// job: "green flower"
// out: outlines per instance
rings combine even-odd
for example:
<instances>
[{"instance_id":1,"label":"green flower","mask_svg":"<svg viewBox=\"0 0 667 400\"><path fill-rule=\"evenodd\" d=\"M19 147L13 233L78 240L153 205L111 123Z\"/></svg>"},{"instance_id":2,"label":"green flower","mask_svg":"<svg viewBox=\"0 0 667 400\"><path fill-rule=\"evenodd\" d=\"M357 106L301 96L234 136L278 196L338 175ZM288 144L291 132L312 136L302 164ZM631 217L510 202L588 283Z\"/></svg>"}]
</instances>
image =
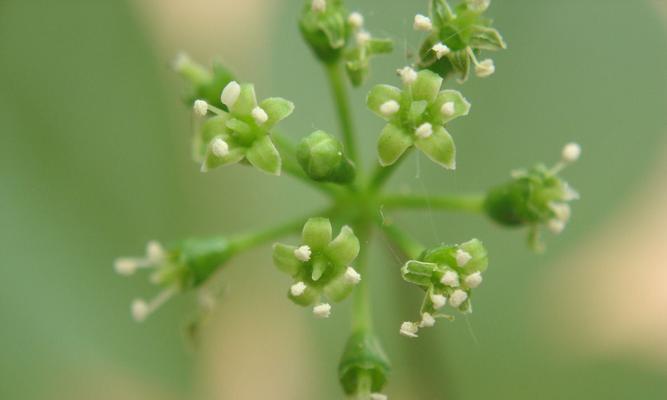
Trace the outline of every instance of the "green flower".
<instances>
[{"instance_id":1,"label":"green flower","mask_svg":"<svg viewBox=\"0 0 667 400\"><path fill-rule=\"evenodd\" d=\"M363 29L363 16L355 12L348 17L348 23L355 36L355 44L346 50L345 55L345 64L348 75L353 85L358 86L362 85L365 81L369 73L370 67L370 61L372 56L391 53L394 47L392 39L377 39L372 37L368 32Z\"/></svg>"},{"instance_id":2,"label":"green flower","mask_svg":"<svg viewBox=\"0 0 667 400\"><path fill-rule=\"evenodd\" d=\"M498 31L491 27L492 21L482 16L490 4L490 0L463 0L453 11L446 0L431 0L430 9L430 19L420 14L415 19L415 29L430 33L422 45L419 53L420 59L418 63L418 67L429 69L444 77L452 73L458 73L463 81L467 80L471 66L474 66L475 74L479 77L488 77L496 71L493 60L489 59L478 61L477 56L482 50L501 50L507 47Z\"/></svg>"},{"instance_id":3,"label":"green flower","mask_svg":"<svg viewBox=\"0 0 667 400\"><path fill-rule=\"evenodd\" d=\"M227 106L229 112L218 109L201 100L196 101L194 105L195 113L204 115L211 111L215 115L205 120L195 136L195 159L202 162L201 171L205 172L217 167L237 163L244 160L259 169L270 174L279 175L281 171L281 156L270 138L270 131L277 123L291 114L294 109L294 104L282 98L269 98L258 104L256 99L254 87L251 83L241 85L232 80L223 90L221 96L221 102Z\"/></svg>"},{"instance_id":4,"label":"green flower","mask_svg":"<svg viewBox=\"0 0 667 400\"><path fill-rule=\"evenodd\" d=\"M410 260L401 269L403 279L422 288L426 293L420 312L421 320L417 322L403 322L399 333L409 337L417 337L419 328L433 326L437 318L453 319L448 315L438 313L440 309L447 305L466 313L472 312L471 298L472 290L478 287L482 282L482 273L486 270L488 263L487 251L481 242L475 238L465 243L458 245L445 245L426 251L416 260Z\"/></svg>"},{"instance_id":5,"label":"green flower","mask_svg":"<svg viewBox=\"0 0 667 400\"><path fill-rule=\"evenodd\" d=\"M391 368L389 360L376 336L368 332L356 332L349 337L339 364L338 372L340 382L346 394L351 395L355 395L370 394L371 399L387 398L379 393L385 386Z\"/></svg>"},{"instance_id":6,"label":"green flower","mask_svg":"<svg viewBox=\"0 0 667 400\"><path fill-rule=\"evenodd\" d=\"M322 295L334 302L342 301L349 295L355 285L360 282L361 276L350 265L356 258L359 252L359 241L350 227L344 226L337 237L332 240L332 227L330 221L325 218L311 218L305 223L302 234L302 246L292 246L278 243L274 245L273 256L274 263L279 269L293 277L295 283L290 288L288 296L294 303L304 306L309 306L318 302L313 311L316 316L323 318L329 317L331 308L330 304L321 302Z\"/></svg>"},{"instance_id":7,"label":"green flower","mask_svg":"<svg viewBox=\"0 0 667 400\"><path fill-rule=\"evenodd\" d=\"M544 247L540 240L540 226L547 226L550 231L556 234L561 233L569 220L571 211L568 203L580 197L558 174L565 166L577 160L580 154L580 147L573 142L564 147L562 154L562 160L552 169L540 164L528 170L520 170L512 172L512 180L489 191L486 197L484 206L487 214L495 221L503 225L512 227L529 226L529 243L534 250L539 251Z\"/></svg>"},{"instance_id":8,"label":"green flower","mask_svg":"<svg viewBox=\"0 0 667 400\"><path fill-rule=\"evenodd\" d=\"M200 287L218 268L236 254L237 247L235 242L222 237L202 239L189 239L165 248L155 240L148 243L145 257L139 258L120 258L116 260L114 266L117 273L126 276L131 276L139 270L145 269L151 272L150 282L161 288L161 293L150 302L138 299L132 303L132 316L139 322L143 321L147 316L158 308L170 298L177 293Z\"/></svg>"},{"instance_id":9,"label":"green flower","mask_svg":"<svg viewBox=\"0 0 667 400\"><path fill-rule=\"evenodd\" d=\"M378 143L378 152L380 164L386 166L393 164L413 145L435 162L448 169L455 169L455 145L453 139L444 127L445 124L461 116L467 115L470 109L470 104L458 91L450 90L440 91L443 79L431 71L423 70L418 73L411 68L407 67L399 71L404 86L403 90L387 85L376 85L367 96L367 104L370 109L388 122L381 133Z\"/></svg>"},{"instance_id":10,"label":"green flower","mask_svg":"<svg viewBox=\"0 0 667 400\"><path fill-rule=\"evenodd\" d=\"M303 10L299 25L303 37L318 58L324 63L331 64L339 60L345 46L348 35L348 28L345 17L347 13L341 0L307 0Z\"/></svg>"}]
</instances>

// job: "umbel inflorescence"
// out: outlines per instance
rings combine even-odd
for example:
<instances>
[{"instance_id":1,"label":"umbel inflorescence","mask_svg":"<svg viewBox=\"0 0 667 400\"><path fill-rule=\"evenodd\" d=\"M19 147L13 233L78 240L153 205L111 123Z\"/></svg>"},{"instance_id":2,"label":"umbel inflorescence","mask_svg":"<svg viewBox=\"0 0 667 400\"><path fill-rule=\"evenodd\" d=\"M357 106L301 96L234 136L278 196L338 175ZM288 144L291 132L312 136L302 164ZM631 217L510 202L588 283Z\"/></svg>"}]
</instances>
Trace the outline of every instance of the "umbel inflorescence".
<instances>
[{"instance_id":1,"label":"umbel inflorescence","mask_svg":"<svg viewBox=\"0 0 667 400\"><path fill-rule=\"evenodd\" d=\"M395 209L419 208L481 213L503 226L527 228L529 245L536 250L544 248L539 234L545 228L558 235L570 219L570 202L579 196L560 176L564 168L579 158L581 148L572 142L564 147L559 161L552 167L541 165L511 172L509 180L478 195L439 195L428 197L384 193L385 183L410 152L417 150L449 173L456 169L456 132L448 132L448 122L468 115L472 104L458 91L446 88L453 77L463 84L472 74L484 79L496 72L493 60L480 58L487 51L502 50L507 46L486 15L490 0L463 0L454 8L445 0L430 0L429 15L417 14L411 22L425 36L415 59L409 65L397 67L397 85L378 84L366 96L367 107L385 122L377 138L377 164L371 171L362 171L355 130L348 99L348 83L357 88L369 78L373 57L393 51L392 40L375 38L367 29L361 12L348 12L342 0L307 0L298 23L303 37L322 66L330 83L342 140L320 129L305 136L297 143L278 132L280 121L295 113L295 104L280 97L270 97L258 102L254 85L240 82L220 63L208 69L182 54L174 63L175 70L189 83L190 90L185 100L193 108L194 126L192 153L202 172L235 164L247 165L274 176L289 175L330 197L331 207L258 232L212 238L192 238L166 245L150 241L144 257L116 259L115 268L120 275L132 275L140 270L149 272L150 282L161 289L152 301L135 300L130 308L136 321L142 321L174 295L194 291L204 295L202 305L207 310L212 306L209 284L234 255L301 231L301 239L273 245L273 264L286 275L287 298L299 306L310 307L315 317L328 318L334 315L334 305L353 294L353 317L351 333L339 364L339 379L346 394L357 399L384 399L383 391L390 371L389 361L373 329L366 274L369 265L367 243L374 232L384 235L406 256L406 263L396 267L396 274L423 291L422 307L396 330L411 339L441 318L453 320L452 312L472 313L472 298L482 283L488 264L487 250L480 240L467 238L458 243L424 246L382 216Z\"/></svg>"}]
</instances>

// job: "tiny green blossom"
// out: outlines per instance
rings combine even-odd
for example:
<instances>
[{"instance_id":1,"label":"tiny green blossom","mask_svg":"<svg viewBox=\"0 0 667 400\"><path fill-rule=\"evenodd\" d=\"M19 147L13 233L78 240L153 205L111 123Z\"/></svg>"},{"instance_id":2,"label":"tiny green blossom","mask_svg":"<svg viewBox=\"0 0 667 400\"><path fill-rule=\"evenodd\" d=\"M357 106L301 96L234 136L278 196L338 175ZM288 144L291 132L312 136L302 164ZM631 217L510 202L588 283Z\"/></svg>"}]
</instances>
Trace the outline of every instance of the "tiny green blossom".
<instances>
[{"instance_id":1,"label":"tiny green blossom","mask_svg":"<svg viewBox=\"0 0 667 400\"><path fill-rule=\"evenodd\" d=\"M279 175L281 171L281 156L270 138L270 131L278 122L287 117L294 111L294 104L282 98L269 98L258 104L253 84L242 84L232 81L222 90L221 101L228 109L229 113L209 105L208 108L214 115L204 121L195 137L195 156L202 161L201 171L205 172L218 167L237 163L244 160L259 169L270 174ZM195 102L195 113L200 113L204 108L202 104Z\"/></svg>"},{"instance_id":2,"label":"tiny green blossom","mask_svg":"<svg viewBox=\"0 0 667 400\"><path fill-rule=\"evenodd\" d=\"M297 148L296 156L299 163L306 174L312 179L316 181L326 182L345 183L353 181L356 175L356 169L353 163L344 155L342 145L339 140L323 131L316 131L307 137L301 140Z\"/></svg>"},{"instance_id":3,"label":"tiny green blossom","mask_svg":"<svg viewBox=\"0 0 667 400\"><path fill-rule=\"evenodd\" d=\"M441 309L447 305L464 313L472 312L471 296L472 290L478 287L482 282L482 273L486 270L488 263L487 251L479 240L475 239L459 245L445 245L426 251L416 260L410 260L401 269L403 279L420 287L426 292L420 312L420 320L416 322L403 322L399 333L409 337L417 337L418 329L433 326L437 318L453 318L448 315L439 313Z\"/></svg>"},{"instance_id":4,"label":"tiny green blossom","mask_svg":"<svg viewBox=\"0 0 667 400\"><path fill-rule=\"evenodd\" d=\"M429 69L445 77L452 73L458 73L463 81L467 80L471 67L478 77L487 77L495 73L495 66L492 59L478 60L477 55L484 50L501 50L507 47L499 32L491 27L492 21L483 16L490 4L490 0L464 0L453 10L446 0L430 0L430 18L418 15L415 20L415 28L430 33L421 46L420 54L419 67ZM431 29L419 29L428 25Z\"/></svg>"},{"instance_id":5,"label":"tiny green blossom","mask_svg":"<svg viewBox=\"0 0 667 400\"><path fill-rule=\"evenodd\" d=\"M445 124L459 117L467 115L470 109L470 103L456 90L441 90L443 79L431 71L423 70L418 73L409 67L398 71L404 84L404 90L388 85L377 85L368 93L367 104L372 111L388 122L381 133L378 143L378 154L381 165L386 166L393 164L411 147L415 146L435 162L448 169L456 169L455 145L451 136L444 127Z\"/></svg>"},{"instance_id":6,"label":"tiny green blossom","mask_svg":"<svg viewBox=\"0 0 667 400\"><path fill-rule=\"evenodd\" d=\"M348 35L348 23L346 19L347 13L341 0L306 0L303 9L299 25L303 38L308 44L315 55L323 62L329 64L336 62L342 55Z\"/></svg>"},{"instance_id":7,"label":"tiny green blossom","mask_svg":"<svg viewBox=\"0 0 667 400\"><path fill-rule=\"evenodd\" d=\"M354 44L347 49L345 53L345 64L351 83L355 86L359 86L363 84L367 78L370 70L370 61L373 56L390 53L394 50L393 40L389 39L379 39L372 37L370 33L363 29L363 17L358 13L352 13L348 18L349 29L354 33Z\"/></svg>"},{"instance_id":8,"label":"tiny green blossom","mask_svg":"<svg viewBox=\"0 0 667 400\"><path fill-rule=\"evenodd\" d=\"M278 243L274 245L273 258L275 265L294 279L294 283L290 288L288 296L294 303L304 306L308 306L321 301L323 296L334 302L341 301L347 297L355 286L360 282L361 277L351 265L358 255L360 246L359 241L350 227L344 226L337 237L332 240L332 227L330 221L325 218L311 218L305 223L302 234L302 244L298 246L287 245ZM320 303L312 310L317 317L328 317L330 310L328 303Z\"/></svg>"}]
</instances>

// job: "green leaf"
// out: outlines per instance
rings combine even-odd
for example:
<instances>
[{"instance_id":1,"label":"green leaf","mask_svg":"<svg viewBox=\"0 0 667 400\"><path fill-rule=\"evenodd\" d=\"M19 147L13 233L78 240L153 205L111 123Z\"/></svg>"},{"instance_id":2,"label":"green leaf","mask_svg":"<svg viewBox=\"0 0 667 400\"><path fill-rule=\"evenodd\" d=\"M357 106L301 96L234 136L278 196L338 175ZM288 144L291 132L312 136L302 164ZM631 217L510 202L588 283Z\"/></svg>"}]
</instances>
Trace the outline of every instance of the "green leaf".
<instances>
[{"instance_id":1,"label":"green leaf","mask_svg":"<svg viewBox=\"0 0 667 400\"><path fill-rule=\"evenodd\" d=\"M460 92L453 90L443 90L438 96L435 102L431 106L431 113L434 117L434 121L441 125L453 120L459 117L468 115L471 105L462 95ZM454 103L454 113L450 115L444 115L442 112L442 106L448 102Z\"/></svg>"},{"instance_id":2,"label":"green leaf","mask_svg":"<svg viewBox=\"0 0 667 400\"><path fill-rule=\"evenodd\" d=\"M394 164L405 152L409 147L413 145L413 140L412 136L408 134L401 129L391 124L387 124L383 130L378 141L378 151L379 161L382 166L388 166Z\"/></svg>"},{"instance_id":3,"label":"green leaf","mask_svg":"<svg viewBox=\"0 0 667 400\"><path fill-rule=\"evenodd\" d=\"M359 240L358 239L351 228L347 226L344 226L339 234L327 247L325 251L326 255L329 259L332 262L338 266L348 266L358 255L360 248Z\"/></svg>"},{"instance_id":4,"label":"green leaf","mask_svg":"<svg viewBox=\"0 0 667 400\"><path fill-rule=\"evenodd\" d=\"M319 251L324 249L332 239L332 227L329 219L321 217L317 217L315 218L310 218L303 227L302 236L303 243L309 246L314 251Z\"/></svg>"},{"instance_id":5,"label":"green leaf","mask_svg":"<svg viewBox=\"0 0 667 400\"><path fill-rule=\"evenodd\" d=\"M270 174L276 175L280 175L281 169L281 156L268 135L266 135L255 141L247 152L246 157L249 162L254 166L259 169Z\"/></svg>"},{"instance_id":6,"label":"green leaf","mask_svg":"<svg viewBox=\"0 0 667 400\"><path fill-rule=\"evenodd\" d=\"M386 117L380 110L381 106L387 102L393 100L400 104L401 100L402 91L394 86L386 85L377 85L371 89L367 96L366 103L370 110L385 120L391 120L394 116Z\"/></svg>"},{"instance_id":7,"label":"green leaf","mask_svg":"<svg viewBox=\"0 0 667 400\"><path fill-rule=\"evenodd\" d=\"M434 273L437 269L437 265L433 263L424 262L413 260L409 260L401 269L402 278L408 282L416 284L420 286L427 287L431 285Z\"/></svg>"},{"instance_id":8,"label":"green leaf","mask_svg":"<svg viewBox=\"0 0 667 400\"><path fill-rule=\"evenodd\" d=\"M429 70L423 70L418 73L417 79L412 86L412 93L413 99L430 103L436 99L442 85L443 79L435 73Z\"/></svg>"},{"instance_id":9,"label":"green leaf","mask_svg":"<svg viewBox=\"0 0 667 400\"><path fill-rule=\"evenodd\" d=\"M261 102L260 106L267 114L270 118L262 125L268 129L269 129L276 125L280 121L291 115L295 108L294 103L282 98L274 97L276 98L268 98Z\"/></svg>"},{"instance_id":10,"label":"green leaf","mask_svg":"<svg viewBox=\"0 0 667 400\"><path fill-rule=\"evenodd\" d=\"M301 262L295 257L294 252L297 247L282 244L277 242L273 247L273 261L277 268L291 276L296 276L300 272Z\"/></svg>"},{"instance_id":11,"label":"green leaf","mask_svg":"<svg viewBox=\"0 0 667 400\"><path fill-rule=\"evenodd\" d=\"M476 25L472 29L472 35L469 44L472 48L483 50L499 50L506 49L507 46L499 32L495 29L488 27Z\"/></svg>"},{"instance_id":12,"label":"green leaf","mask_svg":"<svg viewBox=\"0 0 667 400\"><path fill-rule=\"evenodd\" d=\"M238 98L231 108L230 110L234 115L243 116L250 116L253 109L257 106L257 102L254 87L254 85L250 84L242 84L240 93Z\"/></svg>"},{"instance_id":13,"label":"green leaf","mask_svg":"<svg viewBox=\"0 0 667 400\"><path fill-rule=\"evenodd\" d=\"M427 138L417 138L414 145L423 152L433 161L448 169L455 169L456 165L455 156L455 145L453 140L449 133L441 126L433 126L433 134Z\"/></svg>"}]
</instances>

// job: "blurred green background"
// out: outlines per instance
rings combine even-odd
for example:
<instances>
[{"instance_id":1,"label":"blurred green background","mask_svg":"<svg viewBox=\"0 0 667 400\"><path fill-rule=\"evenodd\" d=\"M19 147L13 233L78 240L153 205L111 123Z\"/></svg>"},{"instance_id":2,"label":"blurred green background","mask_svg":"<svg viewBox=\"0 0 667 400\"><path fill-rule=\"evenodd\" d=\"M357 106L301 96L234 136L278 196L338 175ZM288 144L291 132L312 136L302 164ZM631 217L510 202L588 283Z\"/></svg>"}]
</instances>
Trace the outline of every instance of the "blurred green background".
<instances>
[{"instance_id":1,"label":"blurred green background","mask_svg":"<svg viewBox=\"0 0 667 400\"><path fill-rule=\"evenodd\" d=\"M0 399L341 399L335 368L348 328L348 300L328 321L312 321L307 312L291 305L283 296L289 281L272 267L268 247L234 261L223 275L225 293L219 313L197 352L189 348L180 330L194 307L192 298L178 298L141 326L131 322L128 310L131 298L150 295L150 287L140 279L124 280L111 269L114 257L141 253L147 239L173 240L190 235L231 233L282 221L324 203L323 198L289 178L276 179L239 166L203 175L189 159L190 112L179 102L184 86L169 72L168 61L181 47L207 62L215 53L243 79L256 83L259 98L277 95L295 101L298 110L280 128L299 139L316 128L337 131L324 75L300 39L295 20L302 2L294 0L214 1L46 1L0 0L0 244L3 288L0 292ZM376 239L370 276L377 327L395 367L388 393L393 399L667 399L667 362L649 363L633 352L581 355L576 326L548 325L548 313L574 313L577 307L544 309L537 288L569 253L580 250L647 180L664 150L667 127L667 4L636 0L495 1L490 10L510 49L494 55L498 74L487 80L473 79L460 89L473 104L471 115L451 127L459 149L457 173L447 173L414 155L392 181L392 189L424 194L479 191L505 179L511 169L557 159L561 145L574 139L582 144L585 157L564 175L584 196L574 207L575 218L562 237L549 237L546 256L531 255L524 243L524 232L505 231L478 217L431 213L403 213L395 217L427 244L481 237L487 245L493 260L471 317L439 325L414 342L397 335L400 322L413 316L422 295L399 278L397 261L381 239ZM349 1L350 8L364 11L371 32L396 39L399 51L376 62L370 84L397 81L393 70L407 63L405 54L415 50L420 36L411 29L412 15L425 11L427 1ZM369 166L381 122L362 106L367 87L353 92L354 107ZM574 340L555 341L561 328L573 334ZM556 293L566 299L578 296L565 285Z\"/></svg>"}]
</instances>

